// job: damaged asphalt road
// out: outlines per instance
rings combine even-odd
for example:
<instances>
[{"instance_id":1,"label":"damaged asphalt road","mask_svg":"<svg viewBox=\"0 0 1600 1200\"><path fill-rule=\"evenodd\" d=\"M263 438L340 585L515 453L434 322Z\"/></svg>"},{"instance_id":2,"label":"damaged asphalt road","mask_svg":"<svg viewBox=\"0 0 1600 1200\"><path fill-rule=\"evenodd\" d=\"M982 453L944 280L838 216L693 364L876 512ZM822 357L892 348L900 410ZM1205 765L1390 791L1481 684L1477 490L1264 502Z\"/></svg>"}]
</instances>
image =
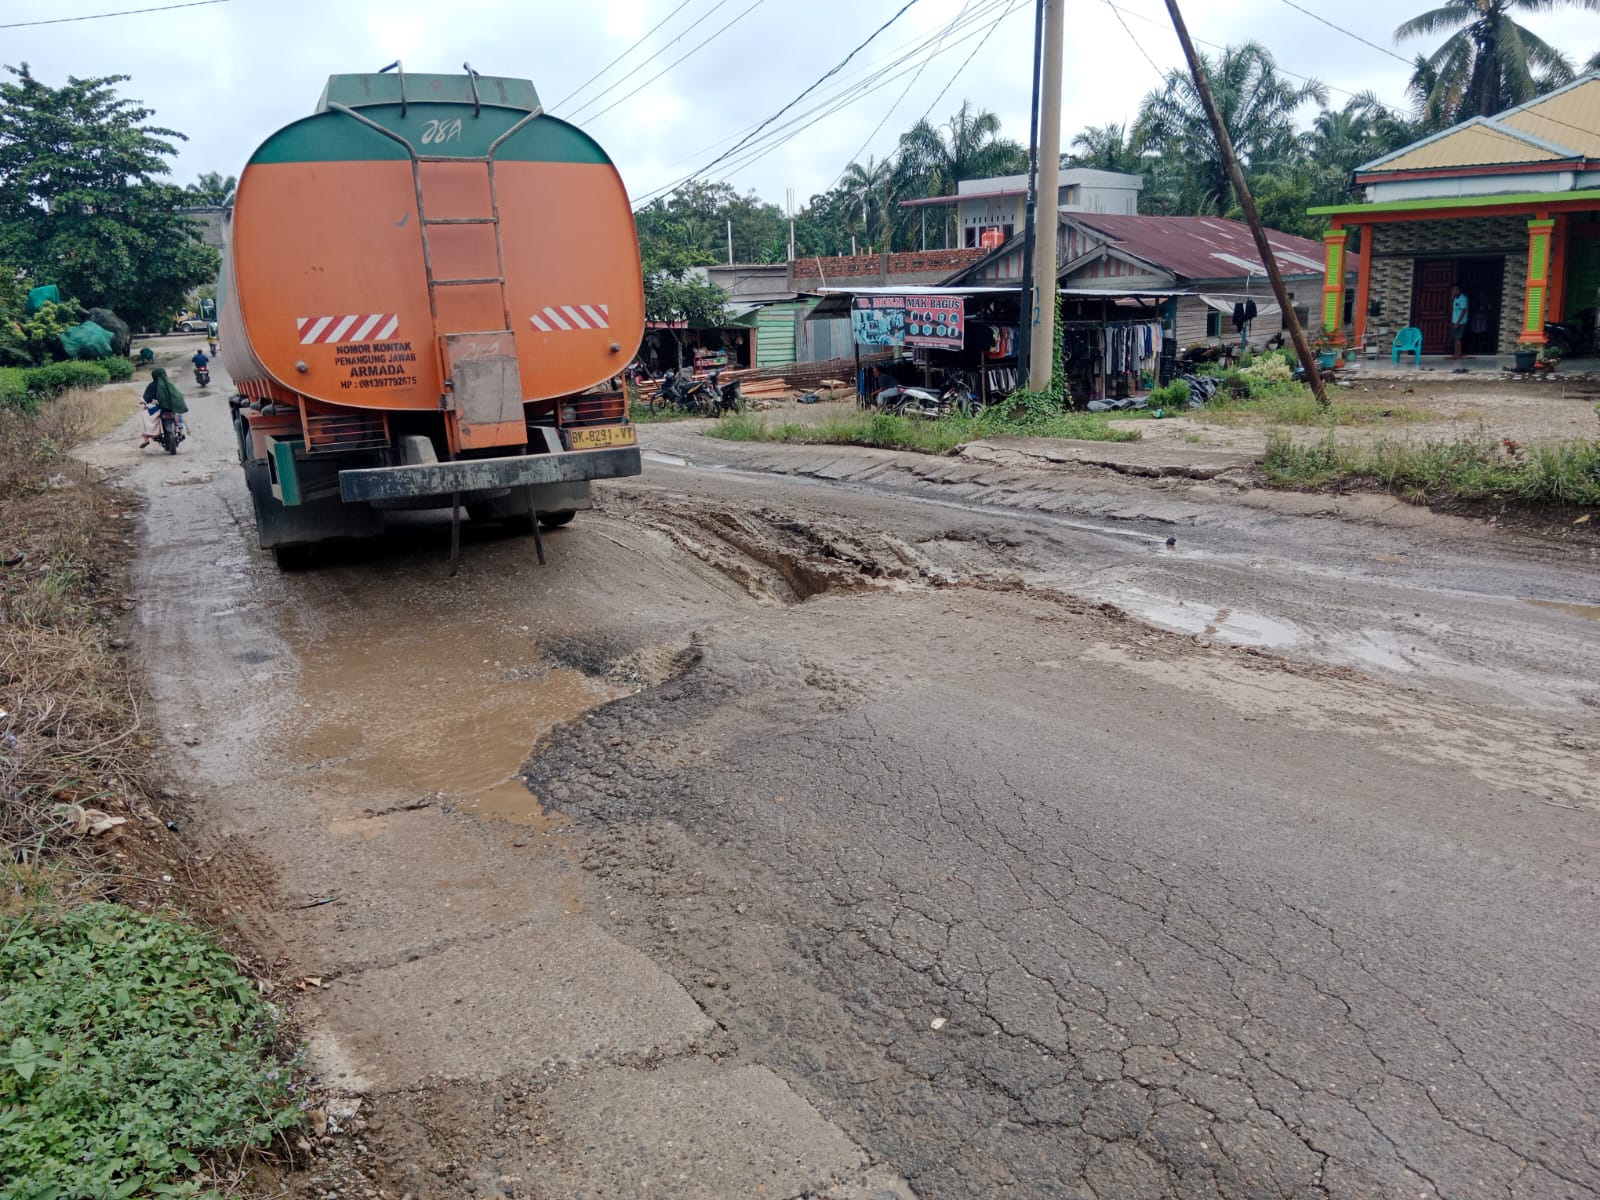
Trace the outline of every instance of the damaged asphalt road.
<instances>
[{"instance_id":1,"label":"damaged asphalt road","mask_svg":"<svg viewBox=\"0 0 1600 1200\"><path fill-rule=\"evenodd\" d=\"M760 475L656 464L549 540L550 566L536 568L528 542L467 527L460 579L444 576L447 526L432 514L402 518L385 544L309 573L280 576L251 542L246 494L228 462L226 418L199 401L183 455L139 464L131 478L150 500L140 577L139 652L210 852L236 867L242 921L298 976L329 984L294 1001L321 1083L362 1103L361 1145L338 1184L398 1196L656 1197L1580 1197L1600 1194L1597 1128L1595 623L1525 598L1579 604L1588 566L1553 552L1478 549L1455 524L1406 531L1243 511L1188 525L1111 513L1109 507L1199 502L1172 493L1029 513ZM293 1182L308 1196L333 1186L328 1159ZM1167 608L1129 617L1139 594ZM167 488L185 469L215 478Z\"/></svg>"}]
</instances>

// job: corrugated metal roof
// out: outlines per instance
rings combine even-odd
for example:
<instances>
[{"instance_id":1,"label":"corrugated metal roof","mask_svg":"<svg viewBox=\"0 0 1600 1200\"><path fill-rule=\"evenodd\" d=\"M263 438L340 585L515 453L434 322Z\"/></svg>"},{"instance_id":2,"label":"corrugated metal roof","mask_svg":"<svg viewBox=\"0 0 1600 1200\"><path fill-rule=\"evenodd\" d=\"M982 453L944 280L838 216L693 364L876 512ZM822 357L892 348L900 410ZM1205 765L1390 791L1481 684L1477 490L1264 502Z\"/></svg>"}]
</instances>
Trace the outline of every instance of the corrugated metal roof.
<instances>
[{"instance_id":1,"label":"corrugated metal roof","mask_svg":"<svg viewBox=\"0 0 1600 1200\"><path fill-rule=\"evenodd\" d=\"M1117 248L1187 279L1224 279L1266 274L1247 223L1214 217L1086 214L1064 214L1070 221L1109 237ZM1280 271L1287 276L1321 275L1324 250L1320 242L1268 229L1268 240L1278 259Z\"/></svg>"},{"instance_id":2,"label":"corrugated metal roof","mask_svg":"<svg viewBox=\"0 0 1600 1200\"><path fill-rule=\"evenodd\" d=\"M1506 129L1496 123L1486 122L1461 127L1447 137L1425 143L1383 164L1381 171L1420 170L1519 163L1560 161L1567 156L1518 135L1523 132Z\"/></svg>"},{"instance_id":3,"label":"corrugated metal roof","mask_svg":"<svg viewBox=\"0 0 1600 1200\"><path fill-rule=\"evenodd\" d=\"M1541 97L1488 118L1476 117L1355 168L1357 175L1557 162L1578 157L1600 158L1600 73L1592 73Z\"/></svg>"},{"instance_id":4,"label":"corrugated metal roof","mask_svg":"<svg viewBox=\"0 0 1600 1200\"><path fill-rule=\"evenodd\" d=\"M1525 107L1500 115L1499 124L1508 125L1572 149L1590 158L1600 159L1600 76L1592 76L1572 87L1540 99Z\"/></svg>"}]
</instances>

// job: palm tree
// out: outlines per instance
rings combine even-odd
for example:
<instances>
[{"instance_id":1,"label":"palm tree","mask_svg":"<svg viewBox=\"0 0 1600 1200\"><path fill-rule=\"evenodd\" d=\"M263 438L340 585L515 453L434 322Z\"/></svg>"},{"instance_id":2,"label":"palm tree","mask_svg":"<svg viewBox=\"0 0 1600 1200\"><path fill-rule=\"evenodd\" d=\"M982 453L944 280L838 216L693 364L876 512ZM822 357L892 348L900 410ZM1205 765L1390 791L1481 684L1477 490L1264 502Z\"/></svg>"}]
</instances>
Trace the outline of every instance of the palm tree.
<instances>
[{"instance_id":1,"label":"palm tree","mask_svg":"<svg viewBox=\"0 0 1600 1200\"><path fill-rule=\"evenodd\" d=\"M850 163L843 175L841 186L853 201L860 202L862 238L870 243L872 235L871 209L876 207L879 215L878 229L884 231L895 177L895 164L892 159L877 160L870 155L865 166L857 162ZM883 249L890 249L890 236L884 236ZM853 233L854 224L853 209L850 224Z\"/></svg>"},{"instance_id":2,"label":"palm tree","mask_svg":"<svg viewBox=\"0 0 1600 1200\"><path fill-rule=\"evenodd\" d=\"M1200 56L1221 114L1241 164L1260 171L1295 160L1302 153L1294 113L1306 102L1327 103L1326 86L1313 79L1297 86L1278 73L1272 54L1256 42L1225 48L1218 57ZM1188 71L1174 70L1167 74L1164 86L1145 95L1135 126L1134 140L1143 153L1156 155L1159 164L1182 181L1177 208L1217 215L1225 214L1235 201L1229 175L1192 78Z\"/></svg>"},{"instance_id":3,"label":"palm tree","mask_svg":"<svg viewBox=\"0 0 1600 1200\"><path fill-rule=\"evenodd\" d=\"M1425 97L1425 106L1453 121L1492 115L1569 81L1575 76L1570 58L1513 19L1513 14L1540 12L1568 5L1600 13L1600 0L1444 0L1441 4L1399 25L1393 34L1397 43L1410 38L1449 34L1433 53L1418 59L1418 72L1414 74L1409 90ZM1420 68L1425 64L1431 76L1424 76Z\"/></svg>"},{"instance_id":4,"label":"palm tree","mask_svg":"<svg viewBox=\"0 0 1600 1200\"><path fill-rule=\"evenodd\" d=\"M234 176L224 176L217 172L204 172L198 176L197 181L186 186L184 190L187 198L197 205L221 205L234 190L237 182Z\"/></svg>"},{"instance_id":5,"label":"palm tree","mask_svg":"<svg viewBox=\"0 0 1600 1200\"><path fill-rule=\"evenodd\" d=\"M1127 125L1111 123L1103 126L1091 126L1075 135L1070 143L1073 153L1066 157L1066 165L1134 174L1141 173L1146 167Z\"/></svg>"},{"instance_id":6,"label":"palm tree","mask_svg":"<svg viewBox=\"0 0 1600 1200\"><path fill-rule=\"evenodd\" d=\"M943 126L936 126L924 118L899 138L899 173L903 194L921 196L954 195L961 181L1019 173L1028 169L1027 153L1019 143L1000 137L1000 118L988 110L975 109L970 101L964 101L956 113ZM950 212L946 212L947 241Z\"/></svg>"},{"instance_id":7,"label":"palm tree","mask_svg":"<svg viewBox=\"0 0 1600 1200\"><path fill-rule=\"evenodd\" d=\"M1585 73L1600 72L1600 51L1598 51L1588 60L1583 69Z\"/></svg>"}]
</instances>

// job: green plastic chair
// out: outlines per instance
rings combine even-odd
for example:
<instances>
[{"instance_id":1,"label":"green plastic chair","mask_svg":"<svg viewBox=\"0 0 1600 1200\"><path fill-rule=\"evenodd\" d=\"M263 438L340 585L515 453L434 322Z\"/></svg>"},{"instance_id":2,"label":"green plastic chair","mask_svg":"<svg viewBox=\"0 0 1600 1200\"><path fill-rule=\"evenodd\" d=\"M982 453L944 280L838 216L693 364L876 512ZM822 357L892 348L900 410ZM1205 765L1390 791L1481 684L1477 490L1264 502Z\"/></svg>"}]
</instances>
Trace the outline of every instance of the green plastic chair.
<instances>
[{"instance_id":1,"label":"green plastic chair","mask_svg":"<svg viewBox=\"0 0 1600 1200\"><path fill-rule=\"evenodd\" d=\"M1419 367L1423 338L1420 328L1407 326L1399 330L1395 337L1392 350L1391 362L1398 364L1401 354L1412 353L1415 357L1415 365Z\"/></svg>"}]
</instances>

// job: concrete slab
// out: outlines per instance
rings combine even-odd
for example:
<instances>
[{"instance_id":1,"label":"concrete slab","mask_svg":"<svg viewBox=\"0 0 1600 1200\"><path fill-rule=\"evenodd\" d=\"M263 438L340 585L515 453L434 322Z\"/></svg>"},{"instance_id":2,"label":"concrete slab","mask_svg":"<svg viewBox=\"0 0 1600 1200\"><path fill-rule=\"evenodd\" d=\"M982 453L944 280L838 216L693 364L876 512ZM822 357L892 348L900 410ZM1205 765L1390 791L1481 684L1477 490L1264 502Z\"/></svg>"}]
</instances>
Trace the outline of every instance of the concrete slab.
<instances>
[{"instance_id":1,"label":"concrete slab","mask_svg":"<svg viewBox=\"0 0 1600 1200\"><path fill-rule=\"evenodd\" d=\"M306 968L325 974L391 964L455 939L481 939L490 932L525 925L531 917L563 914L563 874L570 870L557 855L511 850L493 831L466 818L427 808L366 817L333 819L296 843L296 854L284 856L275 864L288 927L316 949Z\"/></svg>"},{"instance_id":2,"label":"concrete slab","mask_svg":"<svg viewBox=\"0 0 1600 1200\"><path fill-rule=\"evenodd\" d=\"M967 461L1042 466L1053 464L1097 466L1128 474L1156 477L1172 476L1207 479L1253 464L1256 456L1246 452L1171 445L1085 441L1058 439L1003 437L974 442L961 449L960 456Z\"/></svg>"},{"instance_id":3,"label":"concrete slab","mask_svg":"<svg viewBox=\"0 0 1600 1200\"><path fill-rule=\"evenodd\" d=\"M304 1006L310 1021L331 1038L340 1062L376 1092L402 1090L432 1078L485 1082L556 1063L569 1066L603 1065L686 1052L714 1026L671 976L582 917L564 916L516 931L456 945L410 962L346 976Z\"/></svg>"},{"instance_id":4,"label":"concrete slab","mask_svg":"<svg viewBox=\"0 0 1600 1200\"><path fill-rule=\"evenodd\" d=\"M652 1072L603 1071L550 1092L547 1110L554 1134L568 1149L561 1169L544 1164L529 1167L533 1194L553 1200L629 1200L647 1196L655 1200L780 1200L801 1196L851 1200L899 1200L912 1194L894 1174L872 1168L864 1152L767 1068L755 1065L727 1068L697 1062L674 1064Z\"/></svg>"}]
</instances>

